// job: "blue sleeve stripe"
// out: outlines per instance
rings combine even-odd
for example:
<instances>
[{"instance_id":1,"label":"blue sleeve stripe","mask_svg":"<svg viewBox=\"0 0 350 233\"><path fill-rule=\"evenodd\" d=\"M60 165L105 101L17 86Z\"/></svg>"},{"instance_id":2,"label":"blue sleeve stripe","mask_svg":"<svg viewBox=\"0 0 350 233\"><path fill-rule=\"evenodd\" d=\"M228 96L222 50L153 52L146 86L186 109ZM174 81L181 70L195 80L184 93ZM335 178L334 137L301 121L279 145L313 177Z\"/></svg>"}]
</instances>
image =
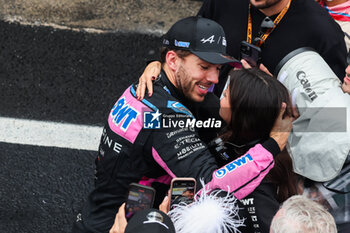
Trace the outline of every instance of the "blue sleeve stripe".
<instances>
[{"instance_id":1,"label":"blue sleeve stripe","mask_svg":"<svg viewBox=\"0 0 350 233\"><path fill-rule=\"evenodd\" d=\"M159 110L158 109L158 108L148 101L144 99L142 99L141 102L145 104L145 105L149 107L155 111ZM130 89L132 95L136 98L136 92L133 85L132 85Z\"/></svg>"}]
</instances>

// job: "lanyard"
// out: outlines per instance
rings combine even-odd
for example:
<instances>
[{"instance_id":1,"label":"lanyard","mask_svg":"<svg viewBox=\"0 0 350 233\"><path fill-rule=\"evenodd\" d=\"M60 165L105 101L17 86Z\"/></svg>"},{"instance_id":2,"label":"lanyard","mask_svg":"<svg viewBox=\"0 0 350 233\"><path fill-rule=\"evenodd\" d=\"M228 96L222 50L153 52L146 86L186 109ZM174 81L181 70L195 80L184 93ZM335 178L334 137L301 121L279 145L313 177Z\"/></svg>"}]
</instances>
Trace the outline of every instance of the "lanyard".
<instances>
[{"instance_id":1,"label":"lanyard","mask_svg":"<svg viewBox=\"0 0 350 233\"><path fill-rule=\"evenodd\" d=\"M274 21L274 27L266 32L262 36L260 41L258 41L257 46L261 47L260 46L262 45L269 35L274 29L282 19L288 10L290 6L291 0L289 0L288 4L287 4L279 14ZM247 41L248 43L252 43L252 26L251 9L251 5L249 2L249 9L248 20L247 37Z\"/></svg>"}]
</instances>

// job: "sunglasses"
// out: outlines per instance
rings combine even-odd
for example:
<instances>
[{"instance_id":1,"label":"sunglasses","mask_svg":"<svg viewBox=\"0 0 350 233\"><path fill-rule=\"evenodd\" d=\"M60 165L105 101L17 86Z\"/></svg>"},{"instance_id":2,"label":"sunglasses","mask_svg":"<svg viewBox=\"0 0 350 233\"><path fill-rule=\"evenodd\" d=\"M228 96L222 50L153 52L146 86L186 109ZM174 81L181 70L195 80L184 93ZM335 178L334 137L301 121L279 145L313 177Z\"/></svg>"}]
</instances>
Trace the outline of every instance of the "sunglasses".
<instances>
[{"instance_id":1,"label":"sunglasses","mask_svg":"<svg viewBox=\"0 0 350 233\"><path fill-rule=\"evenodd\" d=\"M256 36L253 41L256 45L257 44L261 41L262 41L262 36L266 33L271 33L275 26L273 20L268 17L265 17L265 18L262 22L260 26L260 31L258 33L257 38Z\"/></svg>"}]
</instances>

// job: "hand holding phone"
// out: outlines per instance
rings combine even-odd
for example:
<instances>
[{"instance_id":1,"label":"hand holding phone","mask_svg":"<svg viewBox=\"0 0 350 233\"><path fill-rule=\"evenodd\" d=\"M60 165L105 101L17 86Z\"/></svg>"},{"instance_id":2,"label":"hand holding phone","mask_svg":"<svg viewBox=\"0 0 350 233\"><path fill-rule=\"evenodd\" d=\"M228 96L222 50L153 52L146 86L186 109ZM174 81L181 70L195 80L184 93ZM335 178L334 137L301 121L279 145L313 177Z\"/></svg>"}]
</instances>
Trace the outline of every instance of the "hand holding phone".
<instances>
[{"instance_id":1,"label":"hand holding phone","mask_svg":"<svg viewBox=\"0 0 350 233\"><path fill-rule=\"evenodd\" d=\"M129 190L125 207L125 216L128 221L137 211L138 211L150 208L152 208L154 200L155 194L155 190L151 187L138 184L134 183L130 183Z\"/></svg>"},{"instance_id":2,"label":"hand holding phone","mask_svg":"<svg viewBox=\"0 0 350 233\"><path fill-rule=\"evenodd\" d=\"M244 59L245 60L253 67L254 67L258 66L261 62L261 51L260 47L253 45L245 41L243 41L241 42L240 53L240 59Z\"/></svg>"},{"instance_id":3,"label":"hand holding phone","mask_svg":"<svg viewBox=\"0 0 350 233\"><path fill-rule=\"evenodd\" d=\"M176 178L172 179L169 195L169 206L170 204L169 210L173 209L175 204L178 204L182 202L189 204L193 202L194 200L194 196L196 192L196 180L193 178L189 178L185 177L187 178Z\"/></svg>"}]
</instances>

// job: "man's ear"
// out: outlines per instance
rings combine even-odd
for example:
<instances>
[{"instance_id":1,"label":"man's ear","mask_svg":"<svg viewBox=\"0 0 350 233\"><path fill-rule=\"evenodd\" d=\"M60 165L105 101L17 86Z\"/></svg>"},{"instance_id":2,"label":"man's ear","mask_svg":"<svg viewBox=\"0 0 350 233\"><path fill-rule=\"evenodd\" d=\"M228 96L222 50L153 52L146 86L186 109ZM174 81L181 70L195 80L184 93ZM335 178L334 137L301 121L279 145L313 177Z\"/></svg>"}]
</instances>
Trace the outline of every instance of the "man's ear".
<instances>
[{"instance_id":1,"label":"man's ear","mask_svg":"<svg viewBox=\"0 0 350 233\"><path fill-rule=\"evenodd\" d=\"M166 63L170 69L174 72L177 70L179 58L175 51L171 50L167 52L166 57Z\"/></svg>"}]
</instances>

